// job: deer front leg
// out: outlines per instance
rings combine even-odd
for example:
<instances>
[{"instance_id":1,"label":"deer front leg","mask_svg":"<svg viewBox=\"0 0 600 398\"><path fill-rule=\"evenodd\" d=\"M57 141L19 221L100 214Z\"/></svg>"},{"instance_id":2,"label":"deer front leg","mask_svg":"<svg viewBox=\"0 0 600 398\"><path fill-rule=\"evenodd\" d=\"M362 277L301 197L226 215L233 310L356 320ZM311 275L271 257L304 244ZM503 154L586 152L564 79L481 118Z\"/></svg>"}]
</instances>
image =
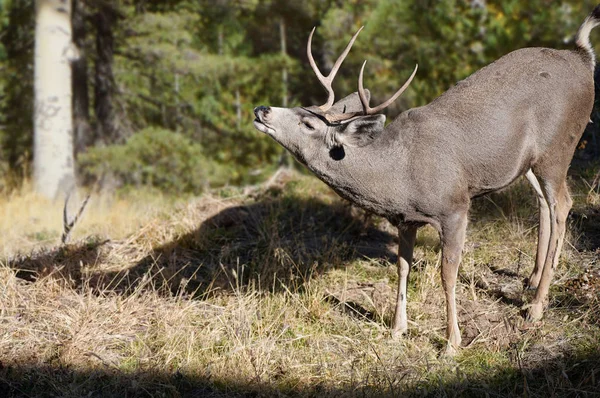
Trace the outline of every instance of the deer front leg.
<instances>
[{"instance_id":1,"label":"deer front leg","mask_svg":"<svg viewBox=\"0 0 600 398\"><path fill-rule=\"evenodd\" d=\"M447 309L447 323L446 336L448 341L446 352L449 355L453 355L460 346L461 338L458 322L456 305L455 290L458 271L465 239L467 222L467 212L462 213L457 213L451 216L442 223L441 237L442 245L442 260L441 271L442 283L445 293Z\"/></svg>"},{"instance_id":2,"label":"deer front leg","mask_svg":"<svg viewBox=\"0 0 600 398\"><path fill-rule=\"evenodd\" d=\"M398 228L399 237L398 260L398 288L395 314L392 326L392 336L396 337L406 332L408 327L407 310L407 283L412 263L413 252L417 231L417 227L412 225L400 225Z\"/></svg>"}]
</instances>

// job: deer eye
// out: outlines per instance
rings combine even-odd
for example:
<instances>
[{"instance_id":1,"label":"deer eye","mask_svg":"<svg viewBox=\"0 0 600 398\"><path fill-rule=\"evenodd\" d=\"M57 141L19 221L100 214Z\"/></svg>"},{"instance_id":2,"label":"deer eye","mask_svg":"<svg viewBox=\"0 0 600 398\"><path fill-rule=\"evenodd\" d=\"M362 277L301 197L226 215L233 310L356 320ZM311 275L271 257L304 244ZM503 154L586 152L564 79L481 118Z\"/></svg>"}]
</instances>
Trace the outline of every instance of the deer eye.
<instances>
[{"instance_id":1,"label":"deer eye","mask_svg":"<svg viewBox=\"0 0 600 398\"><path fill-rule=\"evenodd\" d=\"M311 130L315 130L315 127L309 122L304 120L301 122L307 129Z\"/></svg>"}]
</instances>

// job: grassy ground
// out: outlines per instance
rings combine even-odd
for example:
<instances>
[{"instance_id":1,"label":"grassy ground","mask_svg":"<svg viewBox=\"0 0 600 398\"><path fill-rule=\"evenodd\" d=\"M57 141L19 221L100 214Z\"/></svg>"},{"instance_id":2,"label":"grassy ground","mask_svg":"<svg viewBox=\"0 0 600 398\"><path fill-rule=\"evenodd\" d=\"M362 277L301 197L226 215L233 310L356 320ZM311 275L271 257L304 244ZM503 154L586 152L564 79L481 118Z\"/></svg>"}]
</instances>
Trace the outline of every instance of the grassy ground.
<instances>
[{"instance_id":1,"label":"grassy ground","mask_svg":"<svg viewBox=\"0 0 600 398\"><path fill-rule=\"evenodd\" d=\"M444 346L444 303L439 278L439 241L434 229L424 228L419 232L409 291L409 334L395 341L388 332L395 292L395 230L386 222L348 205L313 178L291 175L269 189L220 192L198 198L173 200L149 191L112 195L94 195L68 245L60 246L62 207L37 198L26 189L0 199L2 264L0 268L0 396L170 396L211 397L236 396L470 396L585 397L600 396L600 266L597 249L600 242L600 196L593 176L572 178L575 204L565 249L551 291L551 301L544 320L535 324L524 323L519 308L532 297L521 288L534 263L537 219L534 198L525 182L474 203L457 294L464 347L453 360L440 355Z\"/></svg>"}]
</instances>

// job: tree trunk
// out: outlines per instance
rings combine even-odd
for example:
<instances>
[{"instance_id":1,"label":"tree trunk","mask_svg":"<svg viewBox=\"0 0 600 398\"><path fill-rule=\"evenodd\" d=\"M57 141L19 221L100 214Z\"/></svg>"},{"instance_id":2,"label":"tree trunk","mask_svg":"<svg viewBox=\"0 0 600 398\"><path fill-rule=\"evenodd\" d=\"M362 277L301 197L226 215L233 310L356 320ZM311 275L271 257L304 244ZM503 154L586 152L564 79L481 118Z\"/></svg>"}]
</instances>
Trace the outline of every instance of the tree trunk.
<instances>
[{"instance_id":1,"label":"tree trunk","mask_svg":"<svg viewBox=\"0 0 600 398\"><path fill-rule=\"evenodd\" d=\"M90 125L88 78L88 73L86 43L86 36L87 34L85 21L86 17L86 7L83 0L72 0L72 15L73 41L79 53L79 58L72 63L72 71L73 109L75 140L75 154L84 152L86 148L92 145L95 141L93 131Z\"/></svg>"},{"instance_id":2,"label":"tree trunk","mask_svg":"<svg viewBox=\"0 0 600 398\"><path fill-rule=\"evenodd\" d=\"M287 56L287 44L286 25L285 20L282 15L279 20L280 40L280 49L283 56ZM285 65L282 70L282 107L287 108L288 106L288 71ZM280 167L284 167L289 168L291 165L291 158L287 150L283 150L282 154L279 161Z\"/></svg>"},{"instance_id":3,"label":"tree trunk","mask_svg":"<svg viewBox=\"0 0 600 398\"><path fill-rule=\"evenodd\" d=\"M287 67L284 66L282 72L282 107L287 108L288 106L288 72ZM281 52L283 56L287 55L287 45L286 26L284 18L280 17L279 24L280 32L280 36Z\"/></svg>"},{"instance_id":4,"label":"tree trunk","mask_svg":"<svg viewBox=\"0 0 600 398\"><path fill-rule=\"evenodd\" d=\"M224 39L224 28L222 24L219 24L218 27L218 55L223 55Z\"/></svg>"},{"instance_id":5,"label":"tree trunk","mask_svg":"<svg viewBox=\"0 0 600 398\"><path fill-rule=\"evenodd\" d=\"M28 169L33 146L33 112L34 108L33 61L31 51L34 46L35 18L35 5L28 0L11 0L6 27L0 34L0 40L6 52L6 61L3 62L7 69L1 72L5 74L3 78L17 83L7 88L3 102L0 106L1 117L6 123L4 134L1 138L2 151L5 155L13 172L20 174Z\"/></svg>"},{"instance_id":6,"label":"tree trunk","mask_svg":"<svg viewBox=\"0 0 600 398\"><path fill-rule=\"evenodd\" d=\"M34 185L37 192L50 199L55 199L72 190L75 184L75 170L73 158L73 139L71 63L76 57L76 51L72 43L71 18L71 5L69 0L36 0L36 16L34 70L34 91L35 99L34 122Z\"/></svg>"},{"instance_id":7,"label":"tree trunk","mask_svg":"<svg viewBox=\"0 0 600 398\"><path fill-rule=\"evenodd\" d=\"M239 88L236 88L235 93L236 118L236 127L238 131L241 131L243 118L242 117L242 106L240 92Z\"/></svg>"},{"instance_id":8,"label":"tree trunk","mask_svg":"<svg viewBox=\"0 0 600 398\"><path fill-rule=\"evenodd\" d=\"M94 105L97 122L97 135L98 139L106 143L113 143L122 138L120 128L115 113L113 104L114 92L114 80L112 68L114 48L113 26L117 18L117 14L111 5L102 3L98 5L98 10L96 14L96 46L97 54L95 74L95 100Z\"/></svg>"}]
</instances>

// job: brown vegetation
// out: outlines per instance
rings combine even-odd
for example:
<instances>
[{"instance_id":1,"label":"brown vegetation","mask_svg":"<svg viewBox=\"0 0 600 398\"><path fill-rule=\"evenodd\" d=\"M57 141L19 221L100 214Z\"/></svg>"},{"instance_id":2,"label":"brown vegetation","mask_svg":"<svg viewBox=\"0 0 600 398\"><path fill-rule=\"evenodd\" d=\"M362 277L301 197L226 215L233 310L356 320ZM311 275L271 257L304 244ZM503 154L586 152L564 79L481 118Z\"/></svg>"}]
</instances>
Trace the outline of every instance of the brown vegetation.
<instances>
[{"instance_id":1,"label":"brown vegetation","mask_svg":"<svg viewBox=\"0 0 600 398\"><path fill-rule=\"evenodd\" d=\"M574 179L576 204L569 236L551 293L551 302L544 321L528 325L519 312L524 297L523 280L533 266L536 232L535 199L525 184L475 203L476 221L470 227L457 296L464 348L454 360L440 356L444 343L444 303L439 280L437 235L431 228L420 231L409 289L409 335L396 341L389 336L396 279L394 230L388 223L349 206L314 179L296 176L282 185L246 194L233 190L175 202L151 192L131 193L113 197L95 195L73 231L72 244L59 246L62 206L49 204L24 191L1 200L4 264L0 269L0 396L449 396L595 396L600 389L600 281L598 257L598 219L592 203L597 187L586 186L581 178Z\"/></svg>"}]
</instances>

